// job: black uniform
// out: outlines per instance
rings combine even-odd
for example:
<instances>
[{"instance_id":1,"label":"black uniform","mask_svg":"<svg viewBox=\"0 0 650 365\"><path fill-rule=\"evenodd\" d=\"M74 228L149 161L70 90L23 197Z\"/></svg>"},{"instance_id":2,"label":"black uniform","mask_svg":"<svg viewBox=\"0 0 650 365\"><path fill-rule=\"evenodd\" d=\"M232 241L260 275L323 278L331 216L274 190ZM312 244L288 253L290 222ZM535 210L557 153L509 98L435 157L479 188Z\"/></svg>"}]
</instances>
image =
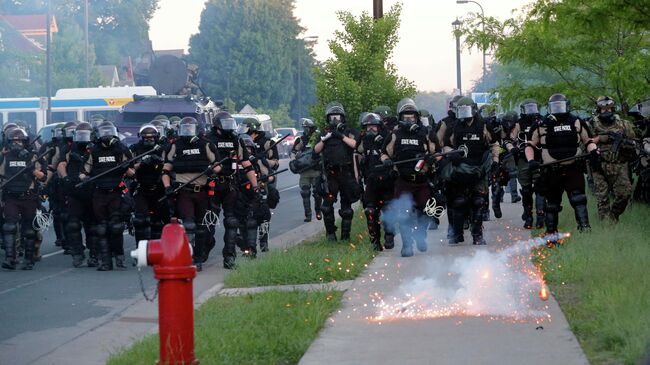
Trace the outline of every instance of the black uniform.
<instances>
[{"instance_id":1,"label":"black uniform","mask_svg":"<svg viewBox=\"0 0 650 365\"><path fill-rule=\"evenodd\" d=\"M158 239L162 232L162 228L169 220L169 212L164 202L159 202L160 198L165 194L161 179L163 169L165 148L161 147L156 151L154 151L144 156L136 166L135 179L136 180L132 187L135 209L135 213L133 219L133 223L136 243L141 240ZM137 156L149 151L154 147L146 145L141 141L130 147L131 153Z\"/></svg>"}]
</instances>

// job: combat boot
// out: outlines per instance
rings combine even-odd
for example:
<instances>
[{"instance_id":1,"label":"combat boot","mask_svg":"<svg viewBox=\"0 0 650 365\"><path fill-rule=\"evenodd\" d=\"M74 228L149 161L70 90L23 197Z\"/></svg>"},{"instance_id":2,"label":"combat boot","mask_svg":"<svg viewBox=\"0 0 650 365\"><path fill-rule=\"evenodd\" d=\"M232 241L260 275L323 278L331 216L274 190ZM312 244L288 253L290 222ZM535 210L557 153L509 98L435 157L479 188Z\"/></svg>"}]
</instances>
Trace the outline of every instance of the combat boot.
<instances>
[{"instance_id":1,"label":"combat boot","mask_svg":"<svg viewBox=\"0 0 650 365\"><path fill-rule=\"evenodd\" d=\"M591 231L591 227L589 223L588 211L586 205L578 205L574 207L575 213L575 217L578 224L577 228L580 233L586 233Z\"/></svg>"},{"instance_id":2,"label":"combat boot","mask_svg":"<svg viewBox=\"0 0 650 365\"><path fill-rule=\"evenodd\" d=\"M231 256L226 256L228 257L224 257L223 266L226 269L231 270L235 269L235 258Z\"/></svg>"},{"instance_id":3,"label":"combat boot","mask_svg":"<svg viewBox=\"0 0 650 365\"><path fill-rule=\"evenodd\" d=\"M119 268L125 269L126 267L126 266L124 262L124 256L122 255L116 255L115 258L115 266Z\"/></svg>"},{"instance_id":4,"label":"combat boot","mask_svg":"<svg viewBox=\"0 0 650 365\"><path fill-rule=\"evenodd\" d=\"M401 257L410 257L414 255L412 246L410 242L408 244L404 243L403 244L401 251Z\"/></svg>"},{"instance_id":5,"label":"combat boot","mask_svg":"<svg viewBox=\"0 0 650 365\"><path fill-rule=\"evenodd\" d=\"M492 203L492 207L493 209L494 215L497 219L502 218L502 212L499 200L495 199L494 199Z\"/></svg>"},{"instance_id":6,"label":"combat boot","mask_svg":"<svg viewBox=\"0 0 650 365\"><path fill-rule=\"evenodd\" d=\"M99 263L97 257L91 254L88 259L87 262L87 267L92 268L97 267Z\"/></svg>"},{"instance_id":7,"label":"combat boot","mask_svg":"<svg viewBox=\"0 0 650 365\"><path fill-rule=\"evenodd\" d=\"M448 238L448 244L451 245L456 245L460 243L464 242L464 237L461 233L460 235L455 235L450 238Z\"/></svg>"},{"instance_id":8,"label":"combat boot","mask_svg":"<svg viewBox=\"0 0 650 365\"><path fill-rule=\"evenodd\" d=\"M73 255L73 261L72 263L74 268L80 268L83 264L84 258L85 258L83 254L77 254Z\"/></svg>"},{"instance_id":9,"label":"combat boot","mask_svg":"<svg viewBox=\"0 0 650 365\"><path fill-rule=\"evenodd\" d=\"M387 249L393 249L395 244L394 243L394 235L392 234L385 234L384 248Z\"/></svg>"},{"instance_id":10,"label":"combat boot","mask_svg":"<svg viewBox=\"0 0 650 365\"><path fill-rule=\"evenodd\" d=\"M545 223L545 212L543 211L538 211L536 217L536 227L537 229L541 229L544 227Z\"/></svg>"},{"instance_id":11,"label":"combat boot","mask_svg":"<svg viewBox=\"0 0 650 365\"><path fill-rule=\"evenodd\" d=\"M327 233L326 238L328 241L335 242L337 241L337 238L336 233Z\"/></svg>"},{"instance_id":12,"label":"combat boot","mask_svg":"<svg viewBox=\"0 0 650 365\"><path fill-rule=\"evenodd\" d=\"M486 242L482 234L474 234L473 236L472 234L473 241L473 245L486 245Z\"/></svg>"},{"instance_id":13,"label":"combat boot","mask_svg":"<svg viewBox=\"0 0 650 365\"><path fill-rule=\"evenodd\" d=\"M532 205L525 205L524 208L524 212L522 215L522 220L524 220L524 226L522 226L526 229L532 229L533 224Z\"/></svg>"},{"instance_id":14,"label":"combat boot","mask_svg":"<svg viewBox=\"0 0 650 365\"><path fill-rule=\"evenodd\" d=\"M23 234L24 257L23 265L21 269L24 270L32 270L34 266L35 243L33 239L27 239Z\"/></svg>"}]
</instances>

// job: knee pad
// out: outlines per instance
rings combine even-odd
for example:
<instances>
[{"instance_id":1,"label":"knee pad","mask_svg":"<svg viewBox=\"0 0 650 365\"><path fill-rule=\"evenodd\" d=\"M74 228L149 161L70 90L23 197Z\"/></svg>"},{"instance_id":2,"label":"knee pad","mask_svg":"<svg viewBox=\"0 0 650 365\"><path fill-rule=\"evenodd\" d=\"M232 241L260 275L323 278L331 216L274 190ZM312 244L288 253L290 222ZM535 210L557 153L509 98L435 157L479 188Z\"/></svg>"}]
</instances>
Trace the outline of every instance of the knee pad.
<instances>
[{"instance_id":1,"label":"knee pad","mask_svg":"<svg viewBox=\"0 0 650 365\"><path fill-rule=\"evenodd\" d=\"M23 238L30 240L34 240L36 237L36 232L31 225L32 224L26 224L21 227L21 234Z\"/></svg>"},{"instance_id":2,"label":"knee pad","mask_svg":"<svg viewBox=\"0 0 650 365\"><path fill-rule=\"evenodd\" d=\"M562 211L562 205L556 202L547 201L546 206L546 212L553 213L557 213Z\"/></svg>"},{"instance_id":3,"label":"knee pad","mask_svg":"<svg viewBox=\"0 0 650 365\"><path fill-rule=\"evenodd\" d=\"M226 216L224 220L224 224L225 228L231 229L235 229L237 228L239 224L238 219L234 216Z\"/></svg>"},{"instance_id":4,"label":"knee pad","mask_svg":"<svg viewBox=\"0 0 650 365\"><path fill-rule=\"evenodd\" d=\"M249 216L246 220L246 228L250 229L253 228L257 227L257 219L254 218L256 217Z\"/></svg>"},{"instance_id":5,"label":"knee pad","mask_svg":"<svg viewBox=\"0 0 650 365\"><path fill-rule=\"evenodd\" d=\"M67 220L65 228L67 232L68 231L74 231L72 232L80 231L81 229L81 223L78 219L74 218Z\"/></svg>"},{"instance_id":6,"label":"knee pad","mask_svg":"<svg viewBox=\"0 0 650 365\"><path fill-rule=\"evenodd\" d=\"M569 195L569 200L572 207L574 207L587 204L587 197L585 193L580 191L572 191Z\"/></svg>"},{"instance_id":7,"label":"knee pad","mask_svg":"<svg viewBox=\"0 0 650 365\"><path fill-rule=\"evenodd\" d=\"M309 186L302 186L301 189L300 194L303 199L306 199L310 197L310 190Z\"/></svg>"},{"instance_id":8,"label":"knee pad","mask_svg":"<svg viewBox=\"0 0 650 365\"><path fill-rule=\"evenodd\" d=\"M522 186L521 190L520 188L520 193L523 195L532 195L533 193L533 191L532 186Z\"/></svg>"},{"instance_id":9,"label":"knee pad","mask_svg":"<svg viewBox=\"0 0 650 365\"><path fill-rule=\"evenodd\" d=\"M487 200L483 197L481 196L477 196L473 198L472 203L474 207L482 207L485 205L486 201Z\"/></svg>"},{"instance_id":10,"label":"knee pad","mask_svg":"<svg viewBox=\"0 0 650 365\"><path fill-rule=\"evenodd\" d=\"M464 208L467 202L466 198L463 196L457 196L459 197L455 197L452 201L452 208L459 209L460 209Z\"/></svg>"},{"instance_id":11,"label":"knee pad","mask_svg":"<svg viewBox=\"0 0 650 365\"><path fill-rule=\"evenodd\" d=\"M98 236L104 236L107 234L108 228L108 222L104 221L101 221L95 225L95 231Z\"/></svg>"},{"instance_id":12,"label":"knee pad","mask_svg":"<svg viewBox=\"0 0 650 365\"><path fill-rule=\"evenodd\" d=\"M150 218L147 216L135 215L133 219L133 223L134 227L139 227L148 226L150 223Z\"/></svg>"},{"instance_id":13,"label":"knee pad","mask_svg":"<svg viewBox=\"0 0 650 365\"><path fill-rule=\"evenodd\" d=\"M353 210L350 208L343 208L338 211L339 215L342 219L352 219L354 214Z\"/></svg>"},{"instance_id":14,"label":"knee pad","mask_svg":"<svg viewBox=\"0 0 650 365\"><path fill-rule=\"evenodd\" d=\"M183 221L183 225L187 233L192 233L196 232L197 228L197 226L193 219L184 219Z\"/></svg>"},{"instance_id":15,"label":"knee pad","mask_svg":"<svg viewBox=\"0 0 650 365\"><path fill-rule=\"evenodd\" d=\"M17 224L15 223L9 222L5 222L2 226L2 228L3 232L9 234L13 234L17 233Z\"/></svg>"},{"instance_id":16,"label":"knee pad","mask_svg":"<svg viewBox=\"0 0 650 365\"><path fill-rule=\"evenodd\" d=\"M366 216L369 221L377 221L378 219L378 210L371 206L368 207L363 210Z\"/></svg>"},{"instance_id":17,"label":"knee pad","mask_svg":"<svg viewBox=\"0 0 650 365\"><path fill-rule=\"evenodd\" d=\"M323 204L321 208L321 210L324 215L333 214L334 209L332 205L330 204L325 204L331 202L327 201Z\"/></svg>"}]
</instances>

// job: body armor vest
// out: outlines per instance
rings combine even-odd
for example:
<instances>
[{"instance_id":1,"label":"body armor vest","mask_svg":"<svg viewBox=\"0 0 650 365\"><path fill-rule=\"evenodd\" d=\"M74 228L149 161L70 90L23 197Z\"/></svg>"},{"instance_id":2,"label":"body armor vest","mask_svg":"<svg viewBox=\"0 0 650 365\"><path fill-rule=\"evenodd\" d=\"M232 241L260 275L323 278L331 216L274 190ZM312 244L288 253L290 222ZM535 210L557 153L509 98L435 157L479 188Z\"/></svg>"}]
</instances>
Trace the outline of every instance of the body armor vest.
<instances>
[{"instance_id":1,"label":"body armor vest","mask_svg":"<svg viewBox=\"0 0 650 365\"><path fill-rule=\"evenodd\" d=\"M68 161L66 167L68 177L76 184L79 180L79 174L83 171L83 167L89 155L89 151L88 144L73 143L70 147ZM68 192L70 195L90 197L93 184L86 184L78 188L75 188Z\"/></svg>"},{"instance_id":2,"label":"body armor vest","mask_svg":"<svg viewBox=\"0 0 650 365\"><path fill-rule=\"evenodd\" d=\"M139 185L140 186L146 189L152 188L160 184L161 180L163 165L163 148L149 153L150 157L148 158L150 162L146 163L141 163L136 171L135 178ZM141 142L132 145L131 149L134 155L140 155L152 149L154 147L146 146Z\"/></svg>"},{"instance_id":3,"label":"body armor vest","mask_svg":"<svg viewBox=\"0 0 650 365\"><path fill-rule=\"evenodd\" d=\"M394 161L398 161L415 158L423 155L429 152L426 142L426 136L425 136L418 132L410 132L400 128L395 133ZM415 168L417 161L409 163L400 164L396 166L399 173L403 176L407 176L416 173Z\"/></svg>"},{"instance_id":4,"label":"body armor vest","mask_svg":"<svg viewBox=\"0 0 650 365\"><path fill-rule=\"evenodd\" d=\"M125 146L120 143L115 143L107 149L100 144L94 145L91 151L93 160L92 163L92 171L91 176L95 176L100 174L119 165L123 162L123 157L127 150ZM101 189L114 189L118 187L122 181L122 178L128 167L123 167L125 168L118 169L95 180L95 186Z\"/></svg>"},{"instance_id":5,"label":"body armor vest","mask_svg":"<svg viewBox=\"0 0 650 365\"><path fill-rule=\"evenodd\" d=\"M350 165L352 161L353 150L349 146L344 143L342 139L332 137L325 141L323 147L322 154L325 160L326 165L331 166L343 166ZM349 130L346 130L343 134L348 137L349 134Z\"/></svg>"},{"instance_id":6,"label":"body armor vest","mask_svg":"<svg viewBox=\"0 0 650 365\"><path fill-rule=\"evenodd\" d=\"M215 133L211 133L209 136L210 141L216 146L218 153L219 157L223 159L223 158L227 157L232 156L236 154L239 146L239 142L237 138L232 138L221 136L216 135ZM237 162L234 158L229 158L223 162L221 174L226 176L230 176L234 173L236 169L236 165L232 165Z\"/></svg>"},{"instance_id":7,"label":"body armor vest","mask_svg":"<svg viewBox=\"0 0 650 365\"><path fill-rule=\"evenodd\" d=\"M191 143L184 139L180 139L176 141L175 140L176 152L173 163L173 168L176 173L199 173L208 168L211 163L208 158L206 152L206 142Z\"/></svg>"},{"instance_id":8,"label":"body armor vest","mask_svg":"<svg viewBox=\"0 0 650 365\"><path fill-rule=\"evenodd\" d=\"M21 170L29 165L34 156L31 152L21 159L16 152L11 151L4 156L5 164L5 178L8 179L18 174ZM34 180L32 173L33 169L29 169L24 171L18 176L4 186L3 191L10 194L24 194L29 190Z\"/></svg>"},{"instance_id":9,"label":"body armor vest","mask_svg":"<svg viewBox=\"0 0 650 365\"><path fill-rule=\"evenodd\" d=\"M481 164L483 160L485 152L488 150L488 146L484 132L484 121L475 118L472 124L468 125L463 122L457 123L453 133L456 146L464 145L468 148L467 163L476 166Z\"/></svg>"},{"instance_id":10,"label":"body armor vest","mask_svg":"<svg viewBox=\"0 0 650 365\"><path fill-rule=\"evenodd\" d=\"M375 141L376 136L369 137L367 136L362 139L363 147L363 161L361 167L364 178L369 181L385 180L389 175L389 169L383 168L375 168L375 166L382 164L381 159L383 140L379 143ZM386 139L386 134L384 133L379 134Z\"/></svg>"},{"instance_id":11,"label":"body armor vest","mask_svg":"<svg viewBox=\"0 0 650 365\"><path fill-rule=\"evenodd\" d=\"M545 126L545 142L542 147L547 150L549 154L553 159L558 160L574 156L576 155L579 144L578 132L575 126L576 119L572 117L573 118L558 118L556 123L547 119Z\"/></svg>"}]
</instances>

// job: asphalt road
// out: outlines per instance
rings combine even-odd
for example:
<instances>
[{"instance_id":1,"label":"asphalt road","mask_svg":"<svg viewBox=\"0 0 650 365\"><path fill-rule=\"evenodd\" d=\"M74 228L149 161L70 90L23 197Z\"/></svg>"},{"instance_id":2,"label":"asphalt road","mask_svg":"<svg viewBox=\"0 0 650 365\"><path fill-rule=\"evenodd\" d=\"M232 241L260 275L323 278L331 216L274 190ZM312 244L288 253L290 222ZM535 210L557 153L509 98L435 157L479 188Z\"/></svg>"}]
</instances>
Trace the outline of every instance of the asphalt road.
<instances>
[{"instance_id":1,"label":"asphalt road","mask_svg":"<svg viewBox=\"0 0 650 365\"><path fill-rule=\"evenodd\" d=\"M65 328L70 331L57 331L73 338L84 333L75 329L75 325L83 321L95 319L127 307L142 298L137 269L132 267L129 259L128 268L109 272L99 272L92 268L72 268L72 257L63 255L59 247L54 246L54 234L51 228L46 232L42 248L43 260L37 263L33 271L0 271L0 348L9 348L18 341L29 341L30 337L37 338L40 332L52 329ZM302 203L297 186L298 176L287 171L278 178L278 189L281 195L281 201L271 222L270 235L272 237L303 224ZM204 268L214 265L222 265L221 250L223 246L223 229L217 229L217 244ZM142 271L145 286L150 293L153 291L154 281L150 267ZM135 239L125 234L125 252L135 249ZM281 160L281 168L288 167L288 160ZM38 347L32 350L38 352Z\"/></svg>"}]
</instances>

